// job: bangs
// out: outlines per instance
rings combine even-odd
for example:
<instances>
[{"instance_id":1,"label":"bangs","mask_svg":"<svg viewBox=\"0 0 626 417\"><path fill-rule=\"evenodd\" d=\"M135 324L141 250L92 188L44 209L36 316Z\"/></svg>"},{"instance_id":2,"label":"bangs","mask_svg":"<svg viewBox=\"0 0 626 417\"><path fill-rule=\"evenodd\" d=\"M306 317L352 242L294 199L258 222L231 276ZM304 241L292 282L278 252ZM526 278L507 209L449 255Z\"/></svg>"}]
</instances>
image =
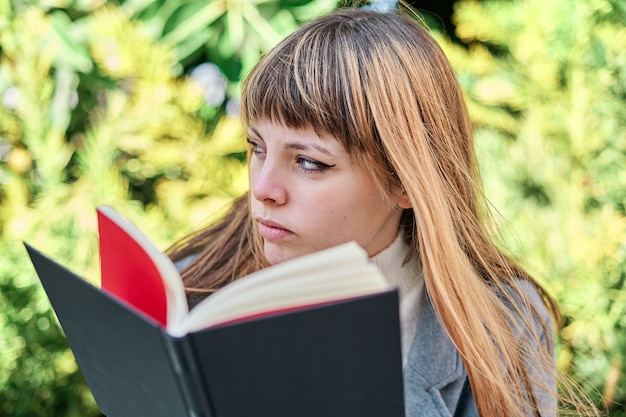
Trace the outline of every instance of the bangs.
<instances>
[{"instance_id":1,"label":"bangs","mask_svg":"<svg viewBox=\"0 0 626 417\"><path fill-rule=\"evenodd\" d=\"M353 47L354 39L341 35L341 26L321 27L315 30L305 26L288 37L277 47L264 57L247 78L242 93L242 119L246 126L265 120L296 129L309 127L318 132L329 134L338 139L350 154L364 147L364 143L371 143L374 136L374 124L364 96L357 54Z\"/></svg>"}]
</instances>

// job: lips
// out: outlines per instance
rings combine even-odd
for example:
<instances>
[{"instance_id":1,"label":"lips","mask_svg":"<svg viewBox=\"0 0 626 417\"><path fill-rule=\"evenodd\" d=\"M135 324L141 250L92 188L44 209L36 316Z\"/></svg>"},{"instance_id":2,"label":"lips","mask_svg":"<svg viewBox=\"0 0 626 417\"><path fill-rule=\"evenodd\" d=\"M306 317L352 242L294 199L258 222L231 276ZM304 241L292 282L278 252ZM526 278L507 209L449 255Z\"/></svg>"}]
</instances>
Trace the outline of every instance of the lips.
<instances>
[{"instance_id":1,"label":"lips","mask_svg":"<svg viewBox=\"0 0 626 417\"><path fill-rule=\"evenodd\" d=\"M275 222L266 219L256 218L258 225L260 234L264 239L273 241L285 239L293 235L294 233L288 229L281 225Z\"/></svg>"}]
</instances>

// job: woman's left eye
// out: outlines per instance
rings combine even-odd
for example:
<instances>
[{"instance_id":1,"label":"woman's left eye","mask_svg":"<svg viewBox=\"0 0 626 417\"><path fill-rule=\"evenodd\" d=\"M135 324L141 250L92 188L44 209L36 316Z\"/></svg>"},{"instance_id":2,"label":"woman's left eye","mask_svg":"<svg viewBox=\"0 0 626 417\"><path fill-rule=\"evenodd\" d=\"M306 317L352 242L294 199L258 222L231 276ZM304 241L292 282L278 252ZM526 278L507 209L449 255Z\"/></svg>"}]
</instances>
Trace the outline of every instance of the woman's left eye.
<instances>
[{"instance_id":1,"label":"woman's left eye","mask_svg":"<svg viewBox=\"0 0 626 417\"><path fill-rule=\"evenodd\" d=\"M303 157L298 157L297 162L300 168L306 173L316 173L323 172L335 166L336 165L330 165L310 159Z\"/></svg>"}]
</instances>

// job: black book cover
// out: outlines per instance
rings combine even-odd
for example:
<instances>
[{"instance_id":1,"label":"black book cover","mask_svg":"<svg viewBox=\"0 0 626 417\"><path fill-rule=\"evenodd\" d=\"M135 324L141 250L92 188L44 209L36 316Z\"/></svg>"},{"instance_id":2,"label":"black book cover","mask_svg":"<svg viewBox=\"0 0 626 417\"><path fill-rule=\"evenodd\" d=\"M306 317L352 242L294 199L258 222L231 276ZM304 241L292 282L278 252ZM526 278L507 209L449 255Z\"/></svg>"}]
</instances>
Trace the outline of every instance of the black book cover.
<instances>
[{"instance_id":1,"label":"black book cover","mask_svg":"<svg viewBox=\"0 0 626 417\"><path fill-rule=\"evenodd\" d=\"M396 290L378 294L221 326L192 333L180 338L173 337L143 316L27 245L28 252L79 365L102 413L109 417L158 416L233 417L404 417L398 300Z\"/></svg>"}]
</instances>

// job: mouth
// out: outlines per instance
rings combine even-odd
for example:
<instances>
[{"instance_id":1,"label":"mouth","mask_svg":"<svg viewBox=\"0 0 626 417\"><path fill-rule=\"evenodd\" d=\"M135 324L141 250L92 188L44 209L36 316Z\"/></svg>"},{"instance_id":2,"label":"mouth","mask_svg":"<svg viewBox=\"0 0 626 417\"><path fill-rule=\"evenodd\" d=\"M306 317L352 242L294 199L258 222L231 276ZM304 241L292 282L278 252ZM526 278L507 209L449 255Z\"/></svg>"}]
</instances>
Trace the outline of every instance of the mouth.
<instances>
[{"instance_id":1,"label":"mouth","mask_svg":"<svg viewBox=\"0 0 626 417\"><path fill-rule=\"evenodd\" d=\"M259 228L259 232L262 237L267 240L274 241L285 239L293 235L294 233L288 229L278 223L266 219L256 218Z\"/></svg>"}]
</instances>

